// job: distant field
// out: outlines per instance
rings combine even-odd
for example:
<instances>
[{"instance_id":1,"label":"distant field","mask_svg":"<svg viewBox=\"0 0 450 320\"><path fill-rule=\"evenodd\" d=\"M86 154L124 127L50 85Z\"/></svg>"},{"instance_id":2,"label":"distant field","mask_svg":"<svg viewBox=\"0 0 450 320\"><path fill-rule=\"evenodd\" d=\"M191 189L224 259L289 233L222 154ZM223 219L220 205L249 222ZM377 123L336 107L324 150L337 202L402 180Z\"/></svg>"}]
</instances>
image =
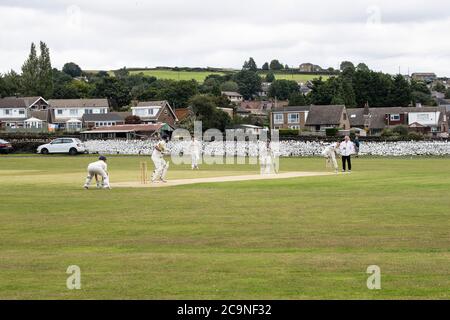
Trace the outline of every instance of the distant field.
<instances>
[{"instance_id":1,"label":"distant field","mask_svg":"<svg viewBox=\"0 0 450 320\"><path fill-rule=\"evenodd\" d=\"M131 71L130 74L137 74L142 73L147 76L153 76L159 79L170 79L179 81L180 80L195 80L199 82L203 82L208 75L215 74L220 75L224 75L224 73L220 72L195 71L180 71L164 70L160 70L154 69L156 70L147 70Z\"/></svg>"},{"instance_id":2,"label":"distant field","mask_svg":"<svg viewBox=\"0 0 450 320\"><path fill-rule=\"evenodd\" d=\"M195 80L202 83L208 75L214 74L219 75L224 75L226 72L199 71L175 71L171 70L151 69L143 70L130 71L130 74L137 74L142 73L147 76L153 76L159 79L185 80ZM288 80L294 80L300 82L305 82L312 79L322 77L323 79L327 79L331 76L326 75L306 74L297 74L281 73L279 74L275 74L275 78L279 80L283 79ZM259 73L262 78L267 74L263 72ZM113 73L111 70L110 72L111 76ZM95 71L89 71L92 72L97 72Z\"/></svg>"}]
</instances>

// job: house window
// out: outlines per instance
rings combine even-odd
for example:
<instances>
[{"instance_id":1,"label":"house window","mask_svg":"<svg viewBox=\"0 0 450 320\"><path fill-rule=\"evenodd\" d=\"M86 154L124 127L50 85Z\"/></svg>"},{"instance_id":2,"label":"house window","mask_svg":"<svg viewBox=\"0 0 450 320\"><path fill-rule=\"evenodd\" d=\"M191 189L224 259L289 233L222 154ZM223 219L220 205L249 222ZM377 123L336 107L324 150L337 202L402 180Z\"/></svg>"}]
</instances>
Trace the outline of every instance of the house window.
<instances>
[{"instance_id":1,"label":"house window","mask_svg":"<svg viewBox=\"0 0 450 320\"><path fill-rule=\"evenodd\" d=\"M87 114L92 114L93 112L93 110L91 109L85 109L84 113Z\"/></svg>"},{"instance_id":2,"label":"house window","mask_svg":"<svg viewBox=\"0 0 450 320\"><path fill-rule=\"evenodd\" d=\"M19 115L24 115L25 113L25 111L23 110L19 110Z\"/></svg>"},{"instance_id":3,"label":"house window","mask_svg":"<svg viewBox=\"0 0 450 320\"><path fill-rule=\"evenodd\" d=\"M100 109L100 113L103 114L107 113L106 112L106 109Z\"/></svg>"},{"instance_id":4,"label":"house window","mask_svg":"<svg viewBox=\"0 0 450 320\"><path fill-rule=\"evenodd\" d=\"M62 109L58 109L57 112L58 115L62 115L63 114L63 110Z\"/></svg>"},{"instance_id":5,"label":"house window","mask_svg":"<svg viewBox=\"0 0 450 320\"><path fill-rule=\"evenodd\" d=\"M297 113L289 113L288 116L288 123L299 123L299 114Z\"/></svg>"},{"instance_id":6,"label":"house window","mask_svg":"<svg viewBox=\"0 0 450 320\"><path fill-rule=\"evenodd\" d=\"M390 117L390 121L400 121L400 115L398 114L391 114Z\"/></svg>"},{"instance_id":7,"label":"house window","mask_svg":"<svg viewBox=\"0 0 450 320\"><path fill-rule=\"evenodd\" d=\"M423 114L417 114L417 120L420 121L429 121L430 119L430 115L425 113L421 113Z\"/></svg>"},{"instance_id":8,"label":"house window","mask_svg":"<svg viewBox=\"0 0 450 320\"><path fill-rule=\"evenodd\" d=\"M12 109L5 109L5 115L11 115L12 113Z\"/></svg>"},{"instance_id":9,"label":"house window","mask_svg":"<svg viewBox=\"0 0 450 320\"><path fill-rule=\"evenodd\" d=\"M347 114L345 113L343 113L343 120L346 121L347 119Z\"/></svg>"},{"instance_id":10,"label":"house window","mask_svg":"<svg viewBox=\"0 0 450 320\"><path fill-rule=\"evenodd\" d=\"M280 113L275 113L274 116L274 123L277 124L283 124L284 122L284 115Z\"/></svg>"},{"instance_id":11,"label":"house window","mask_svg":"<svg viewBox=\"0 0 450 320\"><path fill-rule=\"evenodd\" d=\"M73 116L78 116L78 110L76 109L71 109L70 111L70 115Z\"/></svg>"},{"instance_id":12,"label":"house window","mask_svg":"<svg viewBox=\"0 0 450 320\"><path fill-rule=\"evenodd\" d=\"M290 128L289 129L297 130L301 128L300 127L299 125L292 125L288 127Z\"/></svg>"}]
</instances>

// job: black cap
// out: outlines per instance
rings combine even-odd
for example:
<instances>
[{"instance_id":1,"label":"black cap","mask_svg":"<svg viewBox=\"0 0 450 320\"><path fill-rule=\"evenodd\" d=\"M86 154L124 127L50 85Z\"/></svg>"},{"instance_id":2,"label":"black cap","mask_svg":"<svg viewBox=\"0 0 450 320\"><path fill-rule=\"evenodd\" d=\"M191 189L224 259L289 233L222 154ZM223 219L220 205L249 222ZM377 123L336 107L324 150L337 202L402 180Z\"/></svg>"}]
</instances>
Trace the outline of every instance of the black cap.
<instances>
[{"instance_id":1,"label":"black cap","mask_svg":"<svg viewBox=\"0 0 450 320\"><path fill-rule=\"evenodd\" d=\"M105 161L108 159L104 156L101 156L100 155L99 160Z\"/></svg>"}]
</instances>

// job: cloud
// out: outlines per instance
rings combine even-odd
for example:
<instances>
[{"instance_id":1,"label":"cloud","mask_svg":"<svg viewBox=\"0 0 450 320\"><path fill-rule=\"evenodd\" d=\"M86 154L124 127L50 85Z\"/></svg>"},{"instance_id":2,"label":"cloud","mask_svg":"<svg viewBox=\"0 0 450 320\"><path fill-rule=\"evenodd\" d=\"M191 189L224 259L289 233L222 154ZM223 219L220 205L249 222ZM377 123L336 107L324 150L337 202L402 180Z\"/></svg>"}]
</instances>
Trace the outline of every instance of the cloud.
<instances>
[{"instance_id":1,"label":"cloud","mask_svg":"<svg viewBox=\"0 0 450 320\"><path fill-rule=\"evenodd\" d=\"M416 0L406 2L394 1L349 1L248 0L244 1L230 0L224 2L197 0L108 1L104 0L53 1L45 0L37 2L1 0L0 9L2 17L0 24L0 73L12 69L19 70L28 53L31 42L45 41L50 46L53 65L60 69L65 62L74 61L85 69L113 69L122 67L187 66L241 67L244 60L251 56L260 64L275 58L292 66L305 62L312 62L325 67L331 66L337 68L342 60L365 62L374 69L394 73L402 66L403 71L431 71L441 75L450 75L450 45L447 40L447 32L450 28L450 2L437 0L425 2Z\"/></svg>"}]
</instances>

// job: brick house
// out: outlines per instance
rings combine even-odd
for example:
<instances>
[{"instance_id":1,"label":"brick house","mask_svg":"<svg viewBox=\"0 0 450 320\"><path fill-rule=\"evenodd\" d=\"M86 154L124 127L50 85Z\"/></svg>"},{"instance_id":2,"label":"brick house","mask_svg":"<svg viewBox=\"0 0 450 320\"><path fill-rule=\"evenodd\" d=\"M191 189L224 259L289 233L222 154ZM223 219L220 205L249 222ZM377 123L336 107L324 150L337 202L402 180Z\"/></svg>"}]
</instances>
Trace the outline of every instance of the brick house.
<instances>
[{"instance_id":1,"label":"brick house","mask_svg":"<svg viewBox=\"0 0 450 320\"><path fill-rule=\"evenodd\" d=\"M169 101L151 101L139 102L136 106L131 108L133 116L139 116L144 124L159 123L157 122L166 123L170 125L170 126L174 126L178 119L174 111L168 102Z\"/></svg>"}]
</instances>

